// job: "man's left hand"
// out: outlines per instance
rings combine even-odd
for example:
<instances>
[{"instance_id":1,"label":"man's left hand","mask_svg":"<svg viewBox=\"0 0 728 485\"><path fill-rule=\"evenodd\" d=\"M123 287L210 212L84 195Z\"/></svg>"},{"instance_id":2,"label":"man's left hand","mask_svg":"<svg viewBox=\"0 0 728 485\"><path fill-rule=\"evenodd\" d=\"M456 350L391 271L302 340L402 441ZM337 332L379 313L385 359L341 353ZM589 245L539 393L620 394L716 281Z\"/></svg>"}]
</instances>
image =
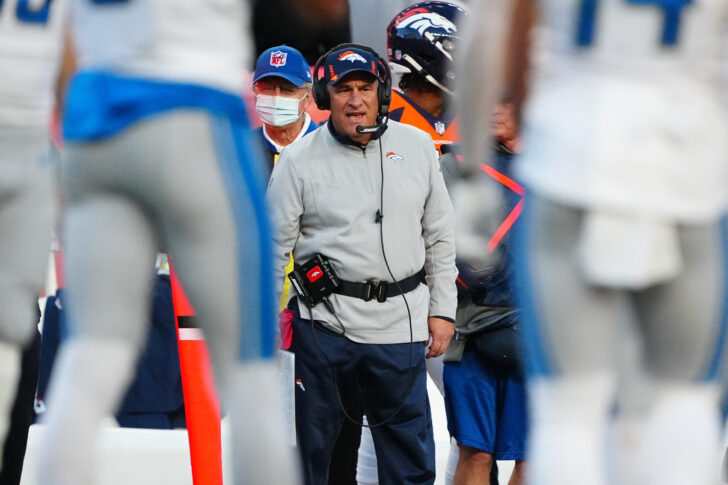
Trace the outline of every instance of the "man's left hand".
<instances>
[{"instance_id":1,"label":"man's left hand","mask_svg":"<svg viewBox=\"0 0 728 485\"><path fill-rule=\"evenodd\" d=\"M454 334L454 324L444 319L436 317L429 317L428 322L429 334L431 339L431 343L426 358L437 357L443 354L447 348L451 339Z\"/></svg>"}]
</instances>

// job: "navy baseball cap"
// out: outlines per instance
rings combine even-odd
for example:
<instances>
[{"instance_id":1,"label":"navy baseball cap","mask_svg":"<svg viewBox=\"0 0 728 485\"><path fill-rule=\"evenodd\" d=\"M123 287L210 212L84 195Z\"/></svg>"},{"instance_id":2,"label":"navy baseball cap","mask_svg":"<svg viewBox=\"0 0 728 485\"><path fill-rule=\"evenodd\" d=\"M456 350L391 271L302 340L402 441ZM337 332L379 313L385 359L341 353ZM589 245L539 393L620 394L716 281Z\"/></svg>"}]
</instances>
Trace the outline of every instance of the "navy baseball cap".
<instances>
[{"instance_id":1,"label":"navy baseball cap","mask_svg":"<svg viewBox=\"0 0 728 485\"><path fill-rule=\"evenodd\" d=\"M294 84L295 86L300 87L307 83L312 82L310 67L301 53L294 48L284 45L268 48L258 57L253 78L253 83L267 77L280 77Z\"/></svg>"},{"instance_id":2,"label":"navy baseball cap","mask_svg":"<svg viewBox=\"0 0 728 485\"><path fill-rule=\"evenodd\" d=\"M362 71L370 74L380 81L382 81L379 71L378 66L379 61L373 53L366 50L348 46L330 53L325 60L325 79L329 85L334 85L345 76L356 71Z\"/></svg>"}]
</instances>

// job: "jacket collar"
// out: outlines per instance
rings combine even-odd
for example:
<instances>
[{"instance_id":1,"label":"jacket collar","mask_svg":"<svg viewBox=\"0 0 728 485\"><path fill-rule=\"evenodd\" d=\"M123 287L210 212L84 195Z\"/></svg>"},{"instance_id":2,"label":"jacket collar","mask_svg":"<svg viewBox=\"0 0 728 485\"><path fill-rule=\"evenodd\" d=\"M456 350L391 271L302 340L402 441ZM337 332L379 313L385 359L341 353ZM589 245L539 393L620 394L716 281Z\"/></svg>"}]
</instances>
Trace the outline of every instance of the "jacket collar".
<instances>
[{"instance_id":1,"label":"jacket collar","mask_svg":"<svg viewBox=\"0 0 728 485\"><path fill-rule=\"evenodd\" d=\"M337 133L334 128L331 118L329 118L326 123L329 131L335 140L344 145L348 145L363 149L368 145L362 144L351 139L346 135L342 135ZM371 140L375 140L380 138L382 134L386 131L388 127L386 123L382 126L382 129L372 134ZM380 119L378 116L378 122Z\"/></svg>"}]
</instances>

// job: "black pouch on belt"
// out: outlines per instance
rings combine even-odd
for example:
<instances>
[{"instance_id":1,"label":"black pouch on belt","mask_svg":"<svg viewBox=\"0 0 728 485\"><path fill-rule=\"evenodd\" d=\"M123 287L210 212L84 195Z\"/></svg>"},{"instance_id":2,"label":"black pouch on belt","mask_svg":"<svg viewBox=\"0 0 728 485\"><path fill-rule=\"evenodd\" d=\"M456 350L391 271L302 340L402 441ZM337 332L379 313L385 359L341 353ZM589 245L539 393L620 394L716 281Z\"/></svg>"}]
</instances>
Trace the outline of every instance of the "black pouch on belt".
<instances>
[{"instance_id":1,"label":"black pouch on belt","mask_svg":"<svg viewBox=\"0 0 728 485\"><path fill-rule=\"evenodd\" d=\"M296 264L293 271L288 276L294 289L297 293L307 304L310 308L321 302L338 288L340 284L340 280L333 270L327 257L318 253L313 258L300 265Z\"/></svg>"}]
</instances>

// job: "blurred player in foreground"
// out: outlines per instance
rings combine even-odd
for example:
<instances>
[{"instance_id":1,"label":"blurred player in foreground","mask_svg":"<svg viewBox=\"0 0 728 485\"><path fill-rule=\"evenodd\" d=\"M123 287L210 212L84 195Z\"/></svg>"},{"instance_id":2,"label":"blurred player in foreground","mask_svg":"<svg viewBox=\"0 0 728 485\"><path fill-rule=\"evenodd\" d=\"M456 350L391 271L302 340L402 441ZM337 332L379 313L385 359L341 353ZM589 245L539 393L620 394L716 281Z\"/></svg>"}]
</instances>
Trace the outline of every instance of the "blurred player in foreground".
<instances>
[{"instance_id":1,"label":"blurred player in foreground","mask_svg":"<svg viewBox=\"0 0 728 485\"><path fill-rule=\"evenodd\" d=\"M611 472L605 464L605 439L610 413L618 391L617 365L624 333L639 335L650 386L641 388L651 400L632 453L642 475L633 482L617 478L614 483L681 484L717 484L719 427L716 376L721 365L726 325L727 276L725 212L728 200L728 111L725 104L728 19L728 3L721 0L670 1L596 1L546 0L538 3L537 30L529 29L528 19L535 15L535 0L517 0L511 18L512 36L490 39L491 53L470 62L460 95L473 103L463 115L463 126L471 124L465 140L477 147L479 129L484 133L488 118L500 79L487 69L500 64L492 46L518 48L506 58L505 87L524 77L529 52L534 63L527 103L523 111L524 147L516 171L529 193L519 238L520 279L527 345L533 424L528 483L605 485ZM494 15L493 9L481 8L473 14L475 26ZM476 53L484 34L473 33L465 55ZM480 84L490 72L493 86L485 94ZM533 52L524 47L533 33Z\"/></svg>"},{"instance_id":2,"label":"blurred player in foreground","mask_svg":"<svg viewBox=\"0 0 728 485\"><path fill-rule=\"evenodd\" d=\"M19 375L21 350L29 344L36 331L34 327L37 322L37 299L43 288L55 216L54 200L55 190L49 126L55 101L54 96L62 55L67 6L65 0L58 0L38 5L23 1L10 0L0 4L0 127L0 448L5 439L10 411Z\"/></svg>"},{"instance_id":3,"label":"blurred player in foreground","mask_svg":"<svg viewBox=\"0 0 728 485\"><path fill-rule=\"evenodd\" d=\"M64 223L64 237L67 259L67 308L73 333L60 352L50 392L45 440L41 452L40 484L88 485L94 481L93 446L98 420L113 413L127 385L146 334L153 275L150 271L158 251L169 251L204 330L224 411L231 417L235 484L295 484L298 480L295 456L285 443L273 350L276 306L272 284L269 224L263 201L266 179L252 142L241 97L247 47L247 3L239 0L176 2L172 0L150 0L145 2L73 0L73 33L80 67L70 87L64 120L65 151L61 175L67 208Z\"/></svg>"}]
</instances>

